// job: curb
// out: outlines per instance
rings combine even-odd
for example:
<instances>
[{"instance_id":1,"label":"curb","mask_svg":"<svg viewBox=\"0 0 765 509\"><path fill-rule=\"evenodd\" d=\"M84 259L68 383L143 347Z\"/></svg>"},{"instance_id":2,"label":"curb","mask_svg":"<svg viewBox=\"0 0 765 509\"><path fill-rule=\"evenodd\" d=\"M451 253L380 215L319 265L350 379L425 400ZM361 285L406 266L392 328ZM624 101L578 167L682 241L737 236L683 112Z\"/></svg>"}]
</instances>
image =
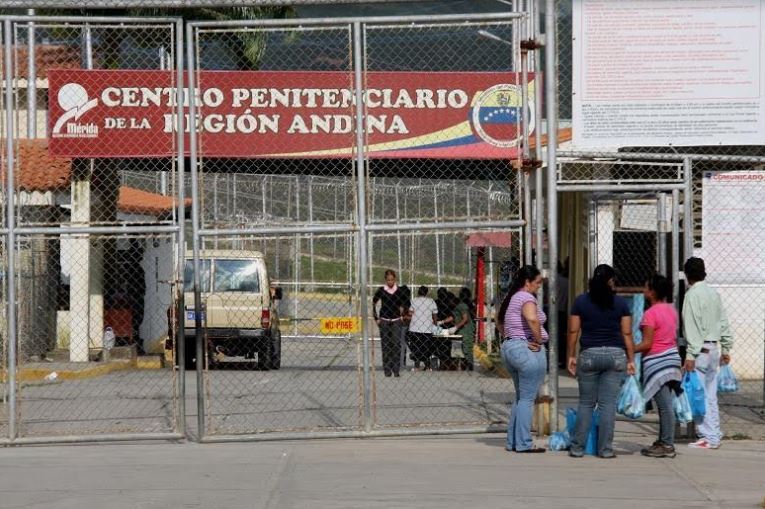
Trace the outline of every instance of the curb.
<instances>
[{"instance_id":1,"label":"curb","mask_svg":"<svg viewBox=\"0 0 765 509\"><path fill-rule=\"evenodd\" d=\"M62 370L56 369L52 366L49 368L19 368L16 374L16 378L17 382L29 382L44 381L53 371L57 374L56 378L50 382L57 380L79 380L103 376L114 372L139 369L150 370L163 369L163 364L162 359L157 356L152 356L148 357L140 357L136 359L117 359L94 366L76 370ZM0 373L0 382L7 382L7 371L3 369Z\"/></svg>"}]
</instances>

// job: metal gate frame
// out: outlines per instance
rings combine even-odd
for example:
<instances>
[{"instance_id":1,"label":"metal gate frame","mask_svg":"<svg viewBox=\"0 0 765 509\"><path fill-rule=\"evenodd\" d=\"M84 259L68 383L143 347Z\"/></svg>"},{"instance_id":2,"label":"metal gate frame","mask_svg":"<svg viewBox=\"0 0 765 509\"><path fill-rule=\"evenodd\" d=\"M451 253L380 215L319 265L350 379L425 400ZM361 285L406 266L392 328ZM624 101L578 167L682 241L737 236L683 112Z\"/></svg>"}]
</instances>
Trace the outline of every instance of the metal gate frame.
<instances>
[{"instance_id":1,"label":"metal gate frame","mask_svg":"<svg viewBox=\"0 0 765 509\"><path fill-rule=\"evenodd\" d=\"M19 437L17 418L19 414L17 397L17 325L15 265L15 245L17 235L99 234L105 235L160 234L174 235L176 246L185 244L183 226L185 220L183 179L184 173L184 147L182 102L178 102L176 114L178 123L175 155L178 180L178 192L177 223L170 226L105 226L65 228L61 226L41 227L20 227L16 225L15 166L14 110L15 74L13 36L15 26L19 24L48 23L74 24L78 25L119 23L126 26L160 24L172 28L175 47L175 80L178 95L183 92L183 21L179 18L164 17L148 18L61 16L1 16L3 39L3 71L5 115L4 119L6 180L4 192L7 197L5 208L6 228L0 228L0 232L5 238L6 246L5 267L12 269L6 271L7 307L7 379L8 437L0 438L0 445L103 442L143 440L178 440L186 437L185 406L185 384L183 368L183 347L179 348L181 367L173 390L178 412L173 432L51 436L33 437ZM176 274L182 273L184 260L183 249L175 249L179 255L176 261Z\"/></svg>"},{"instance_id":2,"label":"metal gate frame","mask_svg":"<svg viewBox=\"0 0 765 509\"><path fill-rule=\"evenodd\" d=\"M197 363L197 425L199 442L220 442L254 440L305 439L349 437L418 435L448 433L471 433L487 431L487 427L460 428L396 429L374 429L373 423L370 338L368 300L365 295L369 284L368 242L370 234L378 232L417 231L445 231L475 228L493 228L518 229L527 225L526 220L444 222L389 224L369 224L367 220L366 199L367 144L362 129L356 129L356 142L355 171L357 200L356 221L352 223L329 224L308 226L225 229L201 228L198 198L199 155L198 150L198 135L193 129L189 136L190 168L192 184L192 231L195 307L201 308L199 272L202 240L206 238L239 235L290 235L326 233L353 234L358 247L356 263L358 287L357 297L360 304L362 360L363 431L330 431L299 433L274 433L231 435L206 435L203 363ZM365 25L403 25L421 23L433 24L455 22L513 21L527 17L524 12L464 15L331 18L213 22L191 22L186 24L188 83L195 84L196 61L195 42L200 29L241 28L284 28L304 26L337 28L344 25L352 31L352 47L354 84L364 84L364 68L362 42ZM201 359L204 339L200 317L198 313L195 325L197 357ZM358 106L355 110L356 126L363 126L364 111ZM363 104L362 86L355 86L356 104ZM189 113L192 119L195 114L195 106L192 100Z\"/></svg>"}]
</instances>

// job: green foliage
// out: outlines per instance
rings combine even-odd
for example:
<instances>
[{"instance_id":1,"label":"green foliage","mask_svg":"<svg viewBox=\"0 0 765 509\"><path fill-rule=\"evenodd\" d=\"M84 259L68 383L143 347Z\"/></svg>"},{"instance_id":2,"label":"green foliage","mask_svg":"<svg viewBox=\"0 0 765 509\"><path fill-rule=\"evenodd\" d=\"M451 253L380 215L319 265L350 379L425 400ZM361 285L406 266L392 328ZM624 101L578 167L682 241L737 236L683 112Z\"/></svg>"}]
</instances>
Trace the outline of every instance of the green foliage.
<instances>
[{"instance_id":1,"label":"green foliage","mask_svg":"<svg viewBox=\"0 0 765 509\"><path fill-rule=\"evenodd\" d=\"M150 17L179 17L188 21L235 21L265 19L280 19L296 17L294 7L284 6L238 6L240 7L198 8L135 8L113 9L37 9L36 14L42 16L125 17L135 18ZM240 69L256 70L266 48L266 38L263 32L244 30L234 30L226 40L226 44L236 56ZM99 68L119 68L118 52L122 41L127 35L128 31L107 29L100 34L102 42L97 49L99 53ZM151 47L162 38L166 38L166 34L152 34L150 29L142 29L141 37L130 38L130 43L144 47ZM71 39L76 32L70 27L54 27L51 32L56 39ZM0 9L0 15L26 13L17 9Z\"/></svg>"}]
</instances>

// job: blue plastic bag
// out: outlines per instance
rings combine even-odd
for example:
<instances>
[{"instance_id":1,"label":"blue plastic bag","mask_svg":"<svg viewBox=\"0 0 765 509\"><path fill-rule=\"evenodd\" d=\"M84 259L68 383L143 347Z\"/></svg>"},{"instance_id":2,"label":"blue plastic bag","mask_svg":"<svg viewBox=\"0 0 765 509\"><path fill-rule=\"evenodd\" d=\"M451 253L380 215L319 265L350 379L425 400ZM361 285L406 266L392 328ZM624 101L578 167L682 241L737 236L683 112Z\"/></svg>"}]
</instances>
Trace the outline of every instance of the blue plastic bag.
<instances>
[{"instance_id":1,"label":"blue plastic bag","mask_svg":"<svg viewBox=\"0 0 765 509\"><path fill-rule=\"evenodd\" d=\"M596 409L593 413L590 429L588 433L587 441L585 447L584 454L588 455L597 456L598 450L599 417L599 413Z\"/></svg>"},{"instance_id":2,"label":"blue plastic bag","mask_svg":"<svg viewBox=\"0 0 765 509\"><path fill-rule=\"evenodd\" d=\"M704 387L701 379L695 371L686 373L683 379L682 386L687 396L692 412L693 417L704 417L706 413L706 403Z\"/></svg>"},{"instance_id":3,"label":"blue plastic bag","mask_svg":"<svg viewBox=\"0 0 765 509\"><path fill-rule=\"evenodd\" d=\"M626 381L623 385L617 403L617 412L631 419L639 419L644 415L645 407L645 401L642 394L642 390L636 376L632 375Z\"/></svg>"},{"instance_id":4,"label":"blue plastic bag","mask_svg":"<svg viewBox=\"0 0 765 509\"><path fill-rule=\"evenodd\" d=\"M568 431L561 432L555 432L549 437L548 442L548 449L555 451L564 451L569 449L571 440Z\"/></svg>"},{"instance_id":5,"label":"blue plastic bag","mask_svg":"<svg viewBox=\"0 0 765 509\"><path fill-rule=\"evenodd\" d=\"M718 376L718 392L727 393L736 392L738 389L738 384L737 379L732 369L728 363L721 366Z\"/></svg>"},{"instance_id":6,"label":"blue plastic bag","mask_svg":"<svg viewBox=\"0 0 765 509\"><path fill-rule=\"evenodd\" d=\"M673 405L676 421L682 424L687 424L693 420L693 415L687 395L684 391L677 395L673 399Z\"/></svg>"},{"instance_id":7,"label":"blue plastic bag","mask_svg":"<svg viewBox=\"0 0 765 509\"><path fill-rule=\"evenodd\" d=\"M583 454L597 456L598 442L599 420L599 412L594 410ZM567 432L570 438L574 438L577 416L577 410L573 408L567 408L566 412Z\"/></svg>"}]
</instances>

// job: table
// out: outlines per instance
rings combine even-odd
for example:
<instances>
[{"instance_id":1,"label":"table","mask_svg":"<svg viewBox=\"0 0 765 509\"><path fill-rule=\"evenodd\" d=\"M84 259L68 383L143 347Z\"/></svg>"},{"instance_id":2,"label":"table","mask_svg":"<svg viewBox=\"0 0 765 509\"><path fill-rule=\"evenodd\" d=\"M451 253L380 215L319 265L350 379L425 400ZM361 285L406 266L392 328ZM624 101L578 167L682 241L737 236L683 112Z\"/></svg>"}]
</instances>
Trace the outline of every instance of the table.
<instances>
[{"instance_id":1,"label":"table","mask_svg":"<svg viewBox=\"0 0 765 509\"><path fill-rule=\"evenodd\" d=\"M463 336L458 334L451 334L447 335L433 335L434 341L440 341L435 344L435 354L438 358L440 364L439 369L446 370L462 370L464 355L462 351L462 340Z\"/></svg>"}]
</instances>

